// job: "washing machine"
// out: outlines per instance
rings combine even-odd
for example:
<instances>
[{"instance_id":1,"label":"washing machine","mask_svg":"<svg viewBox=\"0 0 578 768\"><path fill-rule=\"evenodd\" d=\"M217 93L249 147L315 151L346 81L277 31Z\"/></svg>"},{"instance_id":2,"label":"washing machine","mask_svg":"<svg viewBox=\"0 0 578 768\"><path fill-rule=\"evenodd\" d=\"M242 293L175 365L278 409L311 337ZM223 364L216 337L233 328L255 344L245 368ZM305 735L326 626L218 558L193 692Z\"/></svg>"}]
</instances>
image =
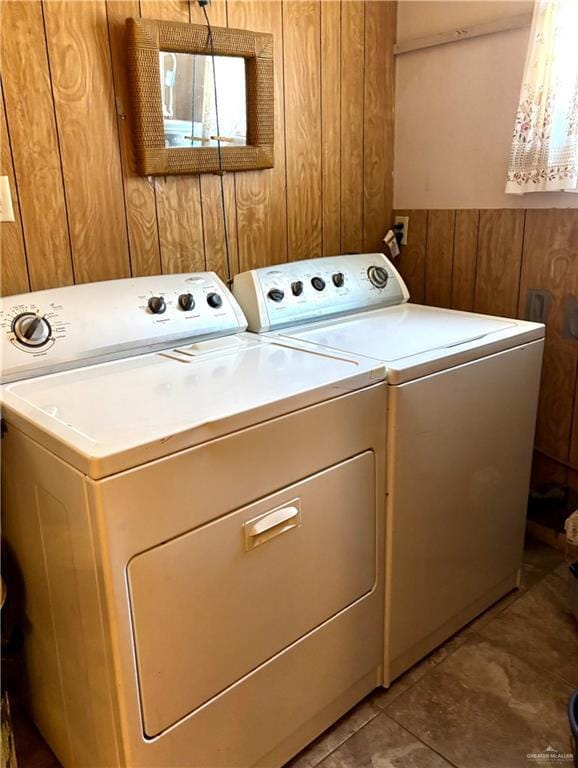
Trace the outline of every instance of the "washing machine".
<instances>
[{"instance_id":1,"label":"washing machine","mask_svg":"<svg viewBox=\"0 0 578 768\"><path fill-rule=\"evenodd\" d=\"M64 767L229 768L236 766L280 766L378 684L382 676L385 490L384 483L386 401L385 368L379 361L318 348L298 349L280 339L263 339L244 332L246 321L236 301L213 273L138 278L72 286L1 299L3 532L24 586L20 608L30 709L36 724Z\"/></svg>"},{"instance_id":2,"label":"washing machine","mask_svg":"<svg viewBox=\"0 0 578 768\"><path fill-rule=\"evenodd\" d=\"M382 254L355 254L288 263L243 273L235 278L234 293L248 318L249 330L284 343L323 353L354 354L387 366L387 459L381 469L386 479L387 496L385 612L384 681L386 685L518 584L522 552L543 346L544 328L541 324L411 304L406 286L391 262Z\"/></svg>"}]
</instances>

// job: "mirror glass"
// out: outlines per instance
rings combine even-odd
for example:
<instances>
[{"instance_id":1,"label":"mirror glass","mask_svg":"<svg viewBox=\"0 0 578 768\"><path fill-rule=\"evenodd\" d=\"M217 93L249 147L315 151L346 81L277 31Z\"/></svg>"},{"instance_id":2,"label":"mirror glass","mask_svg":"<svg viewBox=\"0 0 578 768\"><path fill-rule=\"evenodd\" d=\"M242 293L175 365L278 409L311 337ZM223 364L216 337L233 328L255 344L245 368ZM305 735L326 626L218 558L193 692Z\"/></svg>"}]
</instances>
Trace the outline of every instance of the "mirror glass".
<instances>
[{"instance_id":1,"label":"mirror glass","mask_svg":"<svg viewBox=\"0 0 578 768\"><path fill-rule=\"evenodd\" d=\"M213 61L210 55L179 53L159 51L159 59L165 141L165 146L173 148L186 147L204 148L217 146L217 120L215 106L215 92L213 74ZM246 89L245 59L241 57L214 56L221 146L238 146L247 144Z\"/></svg>"}]
</instances>

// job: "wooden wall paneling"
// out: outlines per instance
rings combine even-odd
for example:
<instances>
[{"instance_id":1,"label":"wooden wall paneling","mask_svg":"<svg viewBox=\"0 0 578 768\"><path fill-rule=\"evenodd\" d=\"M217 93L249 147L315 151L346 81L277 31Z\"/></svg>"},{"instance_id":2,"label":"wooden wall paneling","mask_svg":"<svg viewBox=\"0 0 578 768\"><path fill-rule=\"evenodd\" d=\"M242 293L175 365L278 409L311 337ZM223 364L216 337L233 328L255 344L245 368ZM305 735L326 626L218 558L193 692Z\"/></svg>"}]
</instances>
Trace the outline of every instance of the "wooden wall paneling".
<instances>
[{"instance_id":1,"label":"wooden wall paneling","mask_svg":"<svg viewBox=\"0 0 578 768\"><path fill-rule=\"evenodd\" d=\"M149 180L134 174L124 51L124 21L127 16L204 21L195 0L49 0L21 0L0 4L5 19L3 47L7 118L14 153L3 154L15 167L23 229L2 225L4 272L12 285L28 286L28 271L32 289L123 276L212 268L226 276L219 179L206 175ZM394 4L331 0L288 1L218 0L208 11L214 23L273 32L275 39L275 168L224 177L233 271L287 260L361 249L379 247L391 196L391 135L385 127L391 115L391 47L394 25ZM364 156L364 133L369 147Z\"/></svg>"},{"instance_id":2,"label":"wooden wall paneling","mask_svg":"<svg viewBox=\"0 0 578 768\"><path fill-rule=\"evenodd\" d=\"M118 135L115 117L115 107L105 5L103 0L87 0L79 4L73 0L51 0L44 4L49 56L62 158L72 252L76 283L129 276L130 269Z\"/></svg>"},{"instance_id":3,"label":"wooden wall paneling","mask_svg":"<svg viewBox=\"0 0 578 768\"><path fill-rule=\"evenodd\" d=\"M395 263L407 285L410 295L410 300L414 303L423 303L425 299L425 281L428 210L396 210L394 214L409 217L408 238L407 245L401 247L401 253Z\"/></svg>"},{"instance_id":4,"label":"wooden wall paneling","mask_svg":"<svg viewBox=\"0 0 578 768\"><path fill-rule=\"evenodd\" d=\"M364 61L365 3L354 0L342 1L341 24L342 54L341 61L341 135L342 139L341 188L341 247L344 252L361 252L363 247L363 230L364 114Z\"/></svg>"},{"instance_id":5,"label":"wooden wall paneling","mask_svg":"<svg viewBox=\"0 0 578 768\"><path fill-rule=\"evenodd\" d=\"M478 254L474 306L475 312L514 317L517 313L525 210L518 209L501 209L499 210L480 210Z\"/></svg>"},{"instance_id":6,"label":"wooden wall paneling","mask_svg":"<svg viewBox=\"0 0 578 768\"><path fill-rule=\"evenodd\" d=\"M170 176L154 178L162 270L171 273L176 272L201 271L206 268L203 227L203 215L199 176ZM149 18L185 22L189 22L189 0L141 0L141 16Z\"/></svg>"},{"instance_id":7,"label":"wooden wall paneling","mask_svg":"<svg viewBox=\"0 0 578 768\"><path fill-rule=\"evenodd\" d=\"M229 248L229 266L227 263L221 194L221 181L218 175L205 174L200 177L201 200L203 215L203 231L206 269L214 271L225 281L239 270L237 235L237 224L235 208L235 173L224 174L223 180L225 199L225 210ZM226 0L213 0L207 8L207 13L211 25L227 27L227 13ZM204 14L195 0L190 0L190 19L192 23L205 24Z\"/></svg>"},{"instance_id":8,"label":"wooden wall paneling","mask_svg":"<svg viewBox=\"0 0 578 768\"><path fill-rule=\"evenodd\" d=\"M15 169L21 205L22 222L26 243L26 251L32 291L72 283L74 279L71 256L61 162L52 95L42 8L40 0L25 0L21 2L5 2L1 4L1 23L2 74Z\"/></svg>"},{"instance_id":9,"label":"wooden wall paneling","mask_svg":"<svg viewBox=\"0 0 578 768\"><path fill-rule=\"evenodd\" d=\"M455 210L431 210L428 215L428 223L426 257L425 300L428 305L443 307L451 307L451 302L455 215Z\"/></svg>"},{"instance_id":10,"label":"wooden wall paneling","mask_svg":"<svg viewBox=\"0 0 578 768\"><path fill-rule=\"evenodd\" d=\"M475 209L456 210L451 298L451 308L466 311L473 311L474 301L478 238L478 232L480 211Z\"/></svg>"},{"instance_id":11,"label":"wooden wall paneling","mask_svg":"<svg viewBox=\"0 0 578 768\"><path fill-rule=\"evenodd\" d=\"M275 120L275 164L273 168L262 171L250 171L236 174L235 181L239 262L240 271L267 264L281 263L287 260L287 213L285 155L284 82L282 10L281 0L263 0L257 3L252 0L228 0L227 6L229 26L240 28L246 28L254 31L271 32L274 36Z\"/></svg>"},{"instance_id":12,"label":"wooden wall paneling","mask_svg":"<svg viewBox=\"0 0 578 768\"><path fill-rule=\"evenodd\" d=\"M565 466L553 459L535 450L533 458L531 476L531 483L533 487L544 484L550 483L565 484L568 478L568 471Z\"/></svg>"},{"instance_id":13,"label":"wooden wall paneling","mask_svg":"<svg viewBox=\"0 0 578 768\"><path fill-rule=\"evenodd\" d=\"M283 35L284 57L287 205L288 257L292 260L321 256L322 250L321 181L321 94L320 71L321 62L320 41L320 0L301 0L297 2L286 2L283 6Z\"/></svg>"},{"instance_id":14,"label":"wooden wall paneling","mask_svg":"<svg viewBox=\"0 0 578 768\"><path fill-rule=\"evenodd\" d=\"M563 336L564 306L568 299L578 294L578 211L574 209L545 209L511 210L455 210L455 226L452 230L452 211L398 210L396 214L409 216L409 244L403 248L397 264L408 285L412 301L444 305L448 297L448 274L451 274L451 307L512 317L525 315L527 290L532 289L549 290L551 299L548 318L536 432L536 448L547 455L536 453L532 482L565 482L566 476L578 477L571 468L578 466L578 342ZM453 248L453 271L450 265Z\"/></svg>"},{"instance_id":15,"label":"wooden wall paneling","mask_svg":"<svg viewBox=\"0 0 578 768\"><path fill-rule=\"evenodd\" d=\"M576 468L576 474L578 480L578 366L577 364L575 381L574 404L572 424L570 439L569 462L572 466Z\"/></svg>"},{"instance_id":16,"label":"wooden wall paneling","mask_svg":"<svg viewBox=\"0 0 578 768\"><path fill-rule=\"evenodd\" d=\"M365 33L364 153L363 194L363 251L380 251L384 249L383 238L391 223L393 183L394 71L393 49L396 25L396 2L366 2Z\"/></svg>"},{"instance_id":17,"label":"wooden wall paneling","mask_svg":"<svg viewBox=\"0 0 578 768\"><path fill-rule=\"evenodd\" d=\"M140 13L138 0L107 0L107 14L117 108L117 124L120 140L121 157L124 180L124 192L129 246L131 257L131 271L134 276L159 274L161 270L159 242L154 182L150 179L137 175L135 171L131 133L130 102L125 55L125 22L128 17L138 17Z\"/></svg>"},{"instance_id":18,"label":"wooden wall paneling","mask_svg":"<svg viewBox=\"0 0 578 768\"><path fill-rule=\"evenodd\" d=\"M562 342L570 349L576 349L576 342L562 337L563 332L564 308L566 300L576 295L578 282L578 212L571 209L526 210L523 254L518 311L519 317L524 317L528 289L541 289L550 291L550 304L546 330L548 337Z\"/></svg>"},{"instance_id":19,"label":"wooden wall paneling","mask_svg":"<svg viewBox=\"0 0 578 768\"><path fill-rule=\"evenodd\" d=\"M578 492L578 362L576 368L576 388L574 394L574 417L572 421L572 432L570 436L570 462L575 469L570 474L572 479L571 484ZM578 296L578 264L575 262L578 261L578 254L574 263L574 296ZM578 217L578 211L575 211L575 216ZM575 341L576 347L578 345Z\"/></svg>"},{"instance_id":20,"label":"wooden wall paneling","mask_svg":"<svg viewBox=\"0 0 578 768\"><path fill-rule=\"evenodd\" d=\"M30 290L25 251L18 192L15 182L11 149L7 129L3 98L0 92L1 122L0 127L0 175L8 176L12 199L15 222L1 222L0 227L0 251L2 262L0 273L0 295L12 295L26 292Z\"/></svg>"},{"instance_id":21,"label":"wooden wall paneling","mask_svg":"<svg viewBox=\"0 0 578 768\"><path fill-rule=\"evenodd\" d=\"M577 383L578 345L574 340L563 338L564 314L565 301L577 293L578 277L578 213L570 209L526 210L523 255L518 312L520 317L524 317L528 289L540 289L550 291L549 311L546 326L546 345L536 437L536 442L539 447L564 461L569 461L573 442L572 435L573 407Z\"/></svg>"},{"instance_id":22,"label":"wooden wall paneling","mask_svg":"<svg viewBox=\"0 0 578 768\"><path fill-rule=\"evenodd\" d=\"M333 255L341 253L341 79L341 2L337 0L321 0L321 101L322 151L322 209L323 255Z\"/></svg>"},{"instance_id":23,"label":"wooden wall paneling","mask_svg":"<svg viewBox=\"0 0 578 768\"><path fill-rule=\"evenodd\" d=\"M566 462L569 460L576 381L576 355L558 342L547 340L545 344L536 431L536 446L554 457Z\"/></svg>"}]
</instances>

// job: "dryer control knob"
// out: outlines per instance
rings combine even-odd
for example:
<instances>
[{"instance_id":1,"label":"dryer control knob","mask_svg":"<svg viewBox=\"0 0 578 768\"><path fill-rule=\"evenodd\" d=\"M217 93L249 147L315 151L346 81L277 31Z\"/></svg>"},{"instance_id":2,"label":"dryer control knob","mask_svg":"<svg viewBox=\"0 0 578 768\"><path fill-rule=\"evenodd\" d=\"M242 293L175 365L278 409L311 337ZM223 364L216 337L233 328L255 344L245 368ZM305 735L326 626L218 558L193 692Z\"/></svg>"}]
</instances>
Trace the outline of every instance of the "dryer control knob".
<instances>
[{"instance_id":1,"label":"dryer control knob","mask_svg":"<svg viewBox=\"0 0 578 768\"><path fill-rule=\"evenodd\" d=\"M223 301L220 295L216 293L212 292L207 295L207 302L211 308L217 309L222 306Z\"/></svg>"},{"instance_id":2,"label":"dryer control knob","mask_svg":"<svg viewBox=\"0 0 578 768\"><path fill-rule=\"evenodd\" d=\"M148 299L148 308L151 313L156 314L163 314L166 310L166 304L164 298L161 296L154 296Z\"/></svg>"},{"instance_id":3,"label":"dryer control knob","mask_svg":"<svg viewBox=\"0 0 578 768\"><path fill-rule=\"evenodd\" d=\"M50 325L46 319L32 312L26 312L17 316L13 321L12 326L12 330L17 341L25 346L32 347L41 347L49 341L51 333L51 329Z\"/></svg>"},{"instance_id":4,"label":"dryer control knob","mask_svg":"<svg viewBox=\"0 0 578 768\"><path fill-rule=\"evenodd\" d=\"M303 287L304 289L303 282L299 280L298 281L292 282L291 287L292 292L294 296L300 296L303 292Z\"/></svg>"},{"instance_id":5,"label":"dryer control knob","mask_svg":"<svg viewBox=\"0 0 578 768\"><path fill-rule=\"evenodd\" d=\"M343 286L345 281L344 274L341 272L337 272L332 275L332 281L336 288L337 287L341 287Z\"/></svg>"},{"instance_id":6,"label":"dryer control knob","mask_svg":"<svg viewBox=\"0 0 578 768\"><path fill-rule=\"evenodd\" d=\"M368 277L371 283L376 287L381 289L385 287L388 281L389 277L387 271L384 267L372 265L368 269Z\"/></svg>"},{"instance_id":7,"label":"dryer control knob","mask_svg":"<svg viewBox=\"0 0 578 768\"><path fill-rule=\"evenodd\" d=\"M187 293L179 295L178 300L178 305L180 309L184 311L188 311L192 310L195 306L195 301L193 295L190 293Z\"/></svg>"},{"instance_id":8,"label":"dryer control knob","mask_svg":"<svg viewBox=\"0 0 578 768\"><path fill-rule=\"evenodd\" d=\"M276 288L272 288L268 293L268 298L275 302L281 302L284 297L284 292L280 289Z\"/></svg>"},{"instance_id":9,"label":"dryer control knob","mask_svg":"<svg viewBox=\"0 0 578 768\"><path fill-rule=\"evenodd\" d=\"M325 281L320 277L317 276L312 278L311 283L314 289L318 291L323 291L325 287Z\"/></svg>"}]
</instances>

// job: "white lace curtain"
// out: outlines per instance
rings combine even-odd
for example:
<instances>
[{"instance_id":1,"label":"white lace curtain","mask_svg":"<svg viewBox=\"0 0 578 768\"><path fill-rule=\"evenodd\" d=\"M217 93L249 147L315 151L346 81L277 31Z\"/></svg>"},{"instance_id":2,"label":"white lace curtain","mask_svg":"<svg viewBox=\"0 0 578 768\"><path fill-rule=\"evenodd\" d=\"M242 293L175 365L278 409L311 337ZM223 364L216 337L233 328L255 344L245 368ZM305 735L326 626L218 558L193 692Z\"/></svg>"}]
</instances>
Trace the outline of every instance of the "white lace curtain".
<instances>
[{"instance_id":1,"label":"white lace curtain","mask_svg":"<svg viewBox=\"0 0 578 768\"><path fill-rule=\"evenodd\" d=\"M505 192L518 194L536 191L578 191L578 0L536 0L520 97L513 136L512 148Z\"/></svg>"}]
</instances>

